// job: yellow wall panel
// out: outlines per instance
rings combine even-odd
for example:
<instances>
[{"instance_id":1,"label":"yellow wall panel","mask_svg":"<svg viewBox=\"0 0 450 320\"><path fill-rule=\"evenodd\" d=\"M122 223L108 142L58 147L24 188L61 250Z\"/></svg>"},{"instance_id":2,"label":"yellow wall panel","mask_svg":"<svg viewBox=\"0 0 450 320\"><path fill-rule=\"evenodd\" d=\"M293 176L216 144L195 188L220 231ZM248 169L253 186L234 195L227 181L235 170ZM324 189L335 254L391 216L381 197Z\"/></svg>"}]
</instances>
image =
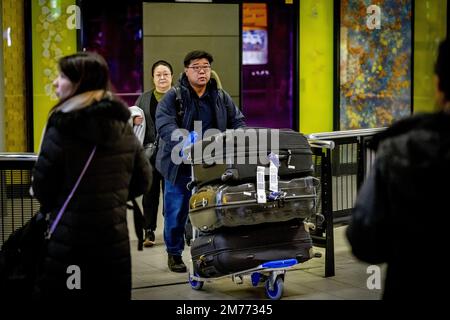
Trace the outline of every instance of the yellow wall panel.
<instances>
[{"instance_id":1,"label":"yellow wall panel","mask_svg":"<svg viewBox=\"0 0 450 320\"><path fill-rule=\"evenodd\" d=\"M302 0L300 3L300 49L299 66L300 70L299 89L299 95L300 105L299 116L300 132L306 133L333 131L333 20L334 9L332 0Z\"/></svg>"},{"instance_id":2,"label":"yellow wall panel","mask_svg":"<svg viewBox=\"0 0 450 320\"><path fill-rule=\"evenodd\" d=\"M435 59L436 60L439 41L444 39L446 35L446 18L448 0L434 0L432 1L415 1L414 57L414 113L421 112L431 112L436 110L435 105L434 68Z\"/></svg>"},{"instance_id":3,"label":"yellow wall panel","mask_svg":"<svg viewBox=\"0 0 450 320\"><path fill-rule=\"evenodd\" d=\"M42 132L46 123L49 110L58 102L52 84L53 80L58 76L57 62L60 57L76 52L76 29L72 29L71 25L67 23L74 20L71 11L67 12L69 7L75 4L75 0L52 0L48 1L32 1L32 40L33 50L32 54L33 70L33 98L34 132L34 151L38 152Z\"/></svg>"},{"instance_id":4,"label":"yellow wall panel","mask_svg":"<svg viewBox=\"0 0 450 320\"><path fill-rule=\"evenodd\" d=\"M9 0L2 0L2 27L4 32L3 47L4 97L4 112L5 144L5 151L10 152L25 152L27 147L26 134L25 74L25 54L24 13L24 6L23 1Z\"/></svg>"}]
</instances>

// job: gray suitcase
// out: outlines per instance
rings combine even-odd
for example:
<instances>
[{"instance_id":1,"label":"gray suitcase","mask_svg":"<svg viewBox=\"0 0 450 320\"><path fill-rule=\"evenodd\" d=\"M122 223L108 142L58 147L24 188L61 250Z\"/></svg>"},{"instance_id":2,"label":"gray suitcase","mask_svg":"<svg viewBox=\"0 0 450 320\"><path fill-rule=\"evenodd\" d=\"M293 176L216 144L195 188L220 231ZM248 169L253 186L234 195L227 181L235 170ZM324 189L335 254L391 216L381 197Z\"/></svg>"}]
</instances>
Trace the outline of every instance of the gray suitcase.
<instances>
[{"instance_id":1,"label":"gray suitcase","mask_svg":"<svg viewBox=\"0 0 450 320\"><path fill-rule=\"evenodd\" d=\"M202 232L210 232L221 227L233 227L274 222L281 222L296 219L305 219L310 217L316 212L318 179L311 176L284 181L282 180L278 182L279 192L274 199L266 187L266 193L267 203L258 203L256 196L257 191L254 183L247 183L234 186L226 185L209 185L201 188L190 198L190 209L189 214L192 225L199 229Z\"/></svg>"}]
</instances>

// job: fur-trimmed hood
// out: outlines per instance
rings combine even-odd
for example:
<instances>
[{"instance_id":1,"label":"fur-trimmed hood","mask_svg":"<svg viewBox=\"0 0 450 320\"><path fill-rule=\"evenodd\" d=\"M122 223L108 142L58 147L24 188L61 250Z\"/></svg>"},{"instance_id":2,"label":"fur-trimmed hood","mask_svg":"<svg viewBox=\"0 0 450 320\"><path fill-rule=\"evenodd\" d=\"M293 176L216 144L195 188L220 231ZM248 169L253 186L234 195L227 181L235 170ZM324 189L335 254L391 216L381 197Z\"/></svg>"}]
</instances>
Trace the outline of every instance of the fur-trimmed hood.
<instances>
[{"instance_id":1,"label":"fur-trimmed hood","mask_svg":"<svg viewBox=\"0 0 450 320\"><path fill-rule=\"evenodd\" d=\"M122 102L106 97L99 101L96 101L84 108L70 112L55 111L50 117L48 123L48 127L54 127L64 135L72 135L91 142L98 145L106 145L115 143L119 136L123 134L126 130L132 130L128 122L130 116L130 112L127 107Z\"/></svg>"}]
</instances>

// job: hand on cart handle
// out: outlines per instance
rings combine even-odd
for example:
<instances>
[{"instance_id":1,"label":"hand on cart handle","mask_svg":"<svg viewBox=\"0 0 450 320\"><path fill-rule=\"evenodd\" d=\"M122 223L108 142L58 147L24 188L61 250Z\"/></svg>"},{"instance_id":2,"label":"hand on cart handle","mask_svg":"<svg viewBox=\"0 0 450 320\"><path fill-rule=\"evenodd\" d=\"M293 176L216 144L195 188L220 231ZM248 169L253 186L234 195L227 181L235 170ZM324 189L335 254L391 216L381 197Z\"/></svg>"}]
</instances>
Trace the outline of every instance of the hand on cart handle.
<instances>
[{"instance_id":1,"label":"hand on cart handle","mask_svg":"<svg viewBox=\"0 0 450 320\"><path fill-rule=\"evenodd\" d=\"M190 131L188 135L184 141L183 146L180 152L180 156L181 156L183 160L188 160L189 153L188 151L193 144L197 141L198 137L198 133L195 131Z\"/></svg>"}]
</instances>

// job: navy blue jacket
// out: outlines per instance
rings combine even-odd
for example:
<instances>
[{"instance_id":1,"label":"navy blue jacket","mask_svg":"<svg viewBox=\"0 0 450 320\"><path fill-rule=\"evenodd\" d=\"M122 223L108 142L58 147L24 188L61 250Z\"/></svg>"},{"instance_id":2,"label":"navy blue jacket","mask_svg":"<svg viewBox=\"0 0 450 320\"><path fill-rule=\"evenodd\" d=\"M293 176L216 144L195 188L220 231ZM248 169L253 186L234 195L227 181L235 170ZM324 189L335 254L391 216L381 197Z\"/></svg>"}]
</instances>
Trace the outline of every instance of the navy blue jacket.
<instances>
[{"instance_id":1,"label":"navy blue jacket","mask_svg":"<svg viewBox=\"0 0 450 320\"><path fill-rule=\"evenodd\" d=\"M177 177L179 165L175 164L171 159L172 149L181 141L171 141L171 136L174 131L181 128L177 125L177 118L176 114L177 108L176 93L173 88L164 95L163 99L159 102L156 113L156 127L160 137L160 142L156 162L156 168L164 177L167 180L174 184ZM223 131L227 129L236 129L245 126L245 120L243 115L232 100L229 94L223 91L223 95L219 95L219 90L214 79L211 79L207 87L208 94L212 97L212 101L215 101L214 110L216 117L215 123L218 130ZM181 126L182 129L191 130L195 115L195 104L192 95L196 94L191 88L186 75L183 74L178 84L181 88L182 105L185 110ZM224 97L221 100L220 96Z\"/></svg>"}]
</instances>

